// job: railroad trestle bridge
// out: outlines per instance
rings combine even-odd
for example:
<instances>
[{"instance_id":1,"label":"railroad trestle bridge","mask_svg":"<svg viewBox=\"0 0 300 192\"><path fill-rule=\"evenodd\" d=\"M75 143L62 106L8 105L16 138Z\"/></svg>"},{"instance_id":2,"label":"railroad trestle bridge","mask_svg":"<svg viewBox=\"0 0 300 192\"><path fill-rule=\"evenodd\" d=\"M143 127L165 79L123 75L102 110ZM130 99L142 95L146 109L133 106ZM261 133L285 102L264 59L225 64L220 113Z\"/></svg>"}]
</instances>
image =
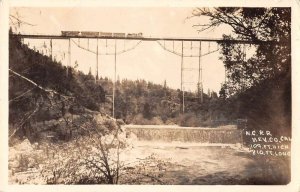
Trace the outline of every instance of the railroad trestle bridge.
<instances>
[{"instance_id":1,"label":"railroad trestle bridge","mask_svg":"<svg viewBox=\"0 0 300 192\"><path fill-rule=\"evenodd\" d=\"M115 117L115 85L116 81L117 55L121 54L134 49L137 46L143 41L153 41L158 43L164 50L180 57L181 59L181 81L180 89L182 93L182 112L185 112L185 86L192 83L184 80L184 71L193 70L197 72L197 77L198 98L202 103L203 99L202 67L201 58L212 53L219 51L219 44L223 43L242 44L245 52L245 45L252 45L264 43L272 43L272 41L259 41L239 40L229 39L207 38L189 38L167 37L146 37L141 33L127 33L129 34L121 33L94 32L66 31L62 31L62 34L58 35L36 34L11 34L14 36L18 37L22 40L27 39L41 39L50 41L50 56L53 57L52 40L64 40L68 41L68 59L67 66L72 67L71 60L71 41L78 47L84 50L92 53L96 55L96 73L95 82L98 77L99 55L109 55L114 56L114 65L112 103L112 116ZM114 42L113 44L114 48L112 52L100 53L99 48L98 40L100 40L103 39L107 42L108 40ZM132 40L138 41L135 45L127 49L124 49L120 51L117 51L118 41L134 41ZM191 57L198 58L198 64L197 68L188 68L184 66L184 58ZM89 39L93 39L97 41L96 51L89 48ZM197 49L196 53L187 53L184 48L188 44L191 49ZM87 45L83 46L80 42L80 39L87 39ZM174 46L175 42L180 43L180 48L176 49ZM204 41L206 44L206 52L203 51L204 47ZM225 69L224 75L226 83L226 67ZM216 44L212 50L211 44ZM77 42L73 39L78 39L78 42Z\"/></svg>"}]
</instances>

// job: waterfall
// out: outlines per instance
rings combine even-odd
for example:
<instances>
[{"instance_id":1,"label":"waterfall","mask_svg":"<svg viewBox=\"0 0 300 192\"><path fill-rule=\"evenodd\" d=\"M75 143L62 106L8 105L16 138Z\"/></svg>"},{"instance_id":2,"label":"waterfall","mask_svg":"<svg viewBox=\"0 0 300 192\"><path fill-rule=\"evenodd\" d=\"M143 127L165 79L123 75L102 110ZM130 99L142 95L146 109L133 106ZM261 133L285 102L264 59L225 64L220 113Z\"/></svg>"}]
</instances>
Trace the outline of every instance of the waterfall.
<instances>
[{"instance_id":1,"label":"waterfall","mask_svg":"<svg viewBox=\"0 0 300 192\"><path fill-rule=\"evenodd\" d=\"M185 127L162 125L124 125L127 134L135 134L138 140L155 141L161 141L170 142L175 141L186 142L209 143L220 143L229 144L242 143L242 131L237 129L236 126L226 126L215 128L191 127Z\"/></svg>"}]
</instances>

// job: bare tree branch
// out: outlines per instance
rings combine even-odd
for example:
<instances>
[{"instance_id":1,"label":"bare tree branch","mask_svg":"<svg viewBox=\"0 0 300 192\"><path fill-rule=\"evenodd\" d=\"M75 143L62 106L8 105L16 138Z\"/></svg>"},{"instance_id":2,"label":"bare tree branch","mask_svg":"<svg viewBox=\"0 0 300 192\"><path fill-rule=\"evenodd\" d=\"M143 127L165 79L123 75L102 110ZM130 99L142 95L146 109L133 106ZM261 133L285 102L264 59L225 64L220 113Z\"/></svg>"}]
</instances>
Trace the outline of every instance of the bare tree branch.
<instances>
[{"instance_id":1,"label":"bare tree branch","mask_svg":"<svg viewBox=\"0 0 300 192\"><path fill-rule=\"evenodd\" d=\"M19 25L23 24L31 26L37 26L34 24L32 24L22 20L17 17L13 15L9 15L10 20L14 20L12 19L16 20L16 21L18 24Z\"/></svg>"},{"instance_id":2,"label":"bare tree branch","mask_svg":"<svg viewBox=\"0 0 300 192\"><path fill-rule=\"evenodd\" d=\"M11 69L9 69L10 72L19 77L23 79L24 79L40 89L48 93L53 94L59 95L65 98L73 98L75 97L69 96L67 96L59 93L51 89L47 89L39 85L33 81L27 78Z\"/></svg>"}]
</instances>

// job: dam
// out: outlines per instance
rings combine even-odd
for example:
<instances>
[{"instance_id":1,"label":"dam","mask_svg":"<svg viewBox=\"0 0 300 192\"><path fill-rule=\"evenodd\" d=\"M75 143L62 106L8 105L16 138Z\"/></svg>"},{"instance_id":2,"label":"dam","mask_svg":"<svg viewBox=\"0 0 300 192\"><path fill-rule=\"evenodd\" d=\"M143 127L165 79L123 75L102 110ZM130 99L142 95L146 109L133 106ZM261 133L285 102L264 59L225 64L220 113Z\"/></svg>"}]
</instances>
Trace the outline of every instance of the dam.
<instances>
[{"instance_id":1,"label":"dam","mask_svg":"<svg viewBox=\"0 0 300 192\"><path fill-rule=\"evenodd\" d=\"M168 142L177 141L182 142L205 143L215 143L230 144L243 143L242 134L242 130L240 130L234 125L221 126L216 128L196 127L182 127L175 125L124 125L123 127L128 135L133 134L137 137L138 140L145 141L157 141Z\"/></svg>"}]
</instances>

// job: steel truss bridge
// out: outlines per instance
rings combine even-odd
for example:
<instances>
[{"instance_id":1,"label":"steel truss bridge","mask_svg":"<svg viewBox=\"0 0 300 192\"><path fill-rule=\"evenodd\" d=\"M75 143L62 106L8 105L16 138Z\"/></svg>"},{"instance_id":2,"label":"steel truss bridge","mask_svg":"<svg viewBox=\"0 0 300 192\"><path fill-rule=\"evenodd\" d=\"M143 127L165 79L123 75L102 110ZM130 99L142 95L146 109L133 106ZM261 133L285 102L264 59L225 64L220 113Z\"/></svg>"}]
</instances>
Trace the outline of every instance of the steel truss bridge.
<instances>
[{"instance_id":1,"label":"steel truss bridge","mask_svg":"<svg viewBox=\"0 0 300 192\"><path fill-rule=\"evenodd\" d=\"M96 73L95 82L98 78L98 65L99 55L110 55L114 56L114 74L112 100L112 116L115 117L115 88L116 78L117 56L118 55L128 51L133 50L137 46L143 41L156 41L164 50L174 54L181 57L181 81L182 103L182 111L184 114L185 108L185 85L192 83L190 82L185 82L183 76L184 78L184 72L188 70L193 70L197 71L198 75L198 80L197 84L198 90L198 98L201 103L203 100L202 67L201 58L205 56L218 51L220 43L241 44L245 54L245 45L255 45L265 43L275 43L272 41L256 41L224 39L204 38L186 38L164 37L115 37L99 36L95 37L88 35L87 36L83 35L73 36L75 35L51 35L29 34L11 34L23 40L26 39L39 39L50 40L50 55L52 58L52 40L68 40L68 62L67 66L71 66L71 41L78 47L84 50L92 53L96 55ZM102 39L106 40L114 40L114 51L112 52L103 54L99 52L98 41ZM117 41L121 40L126 41L135 40L140 41L135 45L128 49L123 48L123 51L117 51ZM194 57L198 58L198 68L185 68L184 63L184 57ZM198 49L196 54L189 54L184 51L184 44L189 43L192 49ZM96 50L89 49L89 40L91 39L97 40L97 45ZM81 46L79 39L87 39L87 46ZM175 42L180 42L181 46L180 50L175 50L177 49L173 47ZM203 50L203 42L208 43L208 51L204 53ZM213 43L217 44L217 48L210 50L210 44L214 44ZM225 69L225 82L226 80L226 67ZM78 42L74 41L74 39L78 39Z\"/></svg>"}]
</instances>

